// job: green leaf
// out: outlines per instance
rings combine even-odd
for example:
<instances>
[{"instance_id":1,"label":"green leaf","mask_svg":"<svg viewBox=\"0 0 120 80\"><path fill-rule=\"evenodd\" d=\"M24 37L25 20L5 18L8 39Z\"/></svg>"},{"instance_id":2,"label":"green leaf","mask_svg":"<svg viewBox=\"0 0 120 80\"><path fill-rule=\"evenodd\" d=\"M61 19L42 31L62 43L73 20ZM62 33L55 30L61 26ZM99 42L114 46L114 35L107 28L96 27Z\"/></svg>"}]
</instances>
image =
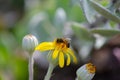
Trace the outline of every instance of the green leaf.
<instances>
[{"instance_id":1,"label":"green leaf","mask_svg":"<svg viewBox=\"0 0 120 80\"><path fill-rule=\"evenodd\" d=\"M79 24L75 23L73 23L72 26L72 28L75 34L79 39L83 40L90 41L94 39L92 35L86 28Z\"/></svg>"},{"instance_id":2,"label":"green leaf","mask_svg":"<svg viewBox=\"0 0 120 80\"><path fill-rule=\"evenodd\" d=\"M115 35L120 34L120 30L107 29L92 29L91 31L92 33L96 33L106 37L111 37Z\"/></svg>"},{"instance_id":3,"label":"green leaf","mask_svg":"<svg viewBox=\"0 0 120 80\"><path fill-rule=\"evenodd\" d=\"M89 1L91 5L95 10L108 19L109 19L115 22L120 23L120 17L119 17L111 12L111 11L107 9L99 4L92 0Z\"/></svg>"},{"instance_id":4,"label":"green leaf","mask_svg":"<svg viewBox=\"0 0 120 80\"><path fill-rule=\"evenodd\" d=\"M82 9L83 9L84 14L89 23L93 23L95 20L95 16L96 12L95 11L91 6L89 2L89 0L80 0L80 4Z\"/></svg>"}]
</instances>

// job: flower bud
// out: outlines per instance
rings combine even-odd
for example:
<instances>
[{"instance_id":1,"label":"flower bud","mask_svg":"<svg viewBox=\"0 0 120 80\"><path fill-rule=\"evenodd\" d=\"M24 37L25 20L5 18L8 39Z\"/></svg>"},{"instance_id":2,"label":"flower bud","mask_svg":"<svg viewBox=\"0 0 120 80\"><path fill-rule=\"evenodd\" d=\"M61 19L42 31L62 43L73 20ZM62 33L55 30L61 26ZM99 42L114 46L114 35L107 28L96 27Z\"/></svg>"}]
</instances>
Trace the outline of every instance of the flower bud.
<instances>
[{"instance_id":1,"label":"flower bud","mask_svg":"<svg viewBox=\"0 0 120 80\"><path fill-rule=\"evenodd\" d=\"M66 14L66 13L63 8L58 8L55 15L55 23L57 26L60 25L64 25L65 21L66 23L66 17L67 19Z\"/></svg>"},{"instance_id":2,"label":"flower bud","mask_svg":"<svg viewBox=\"0 0 120 80\"><path fill-rule=\"evenodd\" d=\"M95 74L96 68L92 63L87 63L89 64L86 64L79 68L76 73L77 75L77 79L75 80L92 80L92 78L93 78Z\"/></svg>"},{"instance_id":3,"label":"flower bud","mask_svg":"<svg viewBox=\"0 0 120 80\"><path fill-rule=\"evenodd\" d=\"M22 43L22 45L23 49L24 49L29 52L33 52L35 48L38 44L38 41L36 37L30 34L28 35L27 35L23 38Z\"/></svg>"}]
</instances>

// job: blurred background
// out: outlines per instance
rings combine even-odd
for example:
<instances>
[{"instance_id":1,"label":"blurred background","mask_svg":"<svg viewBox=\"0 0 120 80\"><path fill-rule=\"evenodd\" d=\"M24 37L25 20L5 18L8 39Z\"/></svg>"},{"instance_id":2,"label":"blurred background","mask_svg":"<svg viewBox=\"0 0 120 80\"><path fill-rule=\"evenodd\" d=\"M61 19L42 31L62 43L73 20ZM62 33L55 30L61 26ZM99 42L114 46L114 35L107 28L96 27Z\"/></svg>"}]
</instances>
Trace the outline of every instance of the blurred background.
<instances>
[{"instance_id":1,"label":"blurred background","mask_svg":"<svg viewBox=\"0 0 120 80\"><path fill-rule=\"evenodd\" d=\"M91 23L88 22L80 5L80 1L78 0L0 0L0 80L28 80L28 57L27 53L23 50L21 46L23 37L28 34L32 34L36 36L38 38L39 42L46 41L52 41L54 38L59 37L66 37L71 38L71 44L74 51L77 56L78 60L78 65L72 64L68 67L61 69L58 67L56 67L51 78L51 80L75 80L76 75L76 71L79 67L88 62L91 62L96 66L97 70L94 80L120 80L120 34L119 27L120 29L120 24L110 20L99 14L98 13L96 17L97 19ZM35 52L34 59L35 59L34 72L34 80L43 80L44 77L47 71L48 65L48 63L46 59L39 52ZM116 0L94 0L98 3L103 6L106 7L110 6L111 3ZM119 8L115 11L117 11L117 15L120 16L120 11L119 13L120 8ZM98 29L96 31L96 28L101 28L100 30ZM71 23L75 22L75 24L74 25Z\"/></svg>"}]
</instances>

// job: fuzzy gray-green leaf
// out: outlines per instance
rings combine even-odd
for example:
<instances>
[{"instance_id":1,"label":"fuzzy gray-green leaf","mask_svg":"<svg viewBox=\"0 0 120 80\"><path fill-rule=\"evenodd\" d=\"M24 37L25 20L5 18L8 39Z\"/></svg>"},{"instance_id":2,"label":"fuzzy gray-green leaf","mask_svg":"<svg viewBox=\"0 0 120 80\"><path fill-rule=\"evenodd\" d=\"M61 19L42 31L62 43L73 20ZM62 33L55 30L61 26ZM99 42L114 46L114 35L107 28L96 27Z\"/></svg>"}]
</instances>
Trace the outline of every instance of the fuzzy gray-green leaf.
<instances>
[{"instance_id":1,"label":"fuzzy gray-green leaf","mask_svg":"<svg viewBox=\"0 0 120 80\"><path fill-rule=\"evenodd\" d=\"M113 13L111 12L107 9L99 4L92 0L89 1L91 5L95 10L108 19L109 19L115 22L120 23L120 17L119 17Z\"/></svg>"},{"instance_id":2,"label":"fuzzy gray-green leaf","mask_svg":"<svg viewBox=\"0 0 120 80\"><path fill-rule=\"evenodd\" d=\"M89 23L93 23L95 20L95 16L96 12L95 11L91 6L89 2L89 0L80 0L80 4L82 9L84 12L84 14Z\"/></svg>"},{"instance_id":3,"label":"fuzzy gray-green leaf","mask_svg":"<svg viewBox=\"0 0 120 80\"><path fill-rule=\"evenodd\" d=\"M107 29L92 29L91 31L92 33L96 33L106 37L111 37L115 35L120 34L120 30Z\"/></svg>"},{"instance_id":4,"label":"fuzzy gray-green leaf","mask_svg":"<svg viewBox=\"0 0 120 80\"><path fill-rule=\"evenodd\" d=\"M91 33L85 28L81 25L76 23L73 23L72 26L72 28L75 34L79 39L89 41L93 40L93 37Z\"/></svg>"}]
</instances>

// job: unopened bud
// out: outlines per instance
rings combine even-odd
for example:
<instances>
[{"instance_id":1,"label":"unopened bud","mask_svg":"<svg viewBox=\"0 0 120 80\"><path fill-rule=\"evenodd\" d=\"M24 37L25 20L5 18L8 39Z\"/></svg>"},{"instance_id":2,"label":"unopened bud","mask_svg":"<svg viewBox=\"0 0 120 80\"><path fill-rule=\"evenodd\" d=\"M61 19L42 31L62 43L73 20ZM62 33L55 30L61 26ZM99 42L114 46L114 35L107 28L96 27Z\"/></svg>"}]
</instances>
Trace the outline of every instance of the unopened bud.
<instances>
[{"instance_id":1,"label":"unopened bud","mask_svg":"<svg viewBox=\"0 0 120 80\"><path fill-rule=\"evenodd\" d=\"M96 67L91 63L87 63L89 64L86 64L79 68L76 73L77 75L77 79L75 80L92 80L92 79L94 76L96 71Z\"/></svg>"},{"instance_id":2,"label":"unopened bud","mask_svg":"<svg viewBox=\"0 0 120 80\"><path fill-rule=\"evenodd\" d=\"M58 8L55 15L55 21L56 25L64 25L64 24L66 21L66 14L63 8Z\"/></svg>"},{"instance_id":3,"label":"unopened bud","mask_svg":"<svg viewBox=\"0 0 120 80\"><path fill-rule=\"evenodd\" d=\"M36 37L30 34L28 35L27 35L23 38L22 43L22 45L23 49L24 49L29 52L33 52L35 48L38 44L38 41Z\"/></svg>"}]
</instances>

